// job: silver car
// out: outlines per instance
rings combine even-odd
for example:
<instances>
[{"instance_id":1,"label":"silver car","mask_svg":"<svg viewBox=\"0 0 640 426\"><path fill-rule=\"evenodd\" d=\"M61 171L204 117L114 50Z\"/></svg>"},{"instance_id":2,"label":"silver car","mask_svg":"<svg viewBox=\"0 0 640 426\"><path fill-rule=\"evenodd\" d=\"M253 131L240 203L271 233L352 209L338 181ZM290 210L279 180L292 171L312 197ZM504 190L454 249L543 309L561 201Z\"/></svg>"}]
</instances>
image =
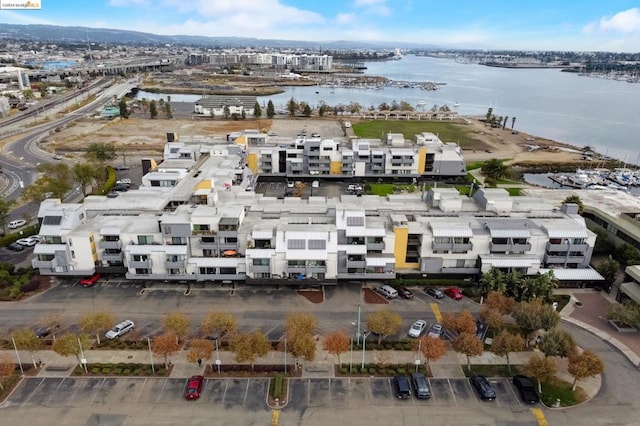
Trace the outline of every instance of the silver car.
<instances>
[{"instance_id":1,"label":"silver car","mask_svg":"<svg viewBox=\"0 0 640 426\"><path fill-rule=\"evenodd\" d=\"M426 321L422 320L417 320L411 327L408 332L408 336L415 338L421 337L420 336L426 327Z\"/></svg>"},{"instance_id":2,"label":"silver car","mask_svg":"<svg viewBox=\"0 0 640 426\"><path fill-rule=\"evenodd\" d=\"M443 333L443 329L442 325L438 323L434 323L429 329L427 334L428 336L437 338L441 337L442 333Z\"/></svg>"},{"instance_id":3,"label":"silver car","mask_svg":"<svg viewBox=\"0 0 640 426\"><path fill-rule=\"evenodd\" d=\"M125 320L115 326L104 335L108 339L114 339L120 337L135 328L134 322L130 320Z\"/></svg>"}]
</instances>

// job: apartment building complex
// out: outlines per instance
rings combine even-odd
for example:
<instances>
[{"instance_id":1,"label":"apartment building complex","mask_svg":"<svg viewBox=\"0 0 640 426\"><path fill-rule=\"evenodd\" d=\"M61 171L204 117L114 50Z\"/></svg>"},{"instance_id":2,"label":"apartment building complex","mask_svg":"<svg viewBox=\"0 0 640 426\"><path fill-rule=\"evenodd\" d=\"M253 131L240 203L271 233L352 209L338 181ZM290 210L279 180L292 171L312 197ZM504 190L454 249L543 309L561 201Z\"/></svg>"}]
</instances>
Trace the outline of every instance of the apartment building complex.
<instances>
[{"instance_id":1,"label":"apartment building complex","mask_svg":"<svg viewBox=\"0 0 640 426\"><path fill-rule=\"evenodd\" d=\"M294 140L264 137L247 140L247 164L254 174L273 176L335 176L372 178L385 176L406 177L452 178L466 176L466 169L461 147L454 143L444 143L434 134L426 132L415 136L413 141L405 141L403 134L388 133L384 140L362 139L353 139L348 142L318 137L299 136Z\"/></svg>"},{"instance_id":2,"label":"apartment building complex","mask_svg":"<svg viewBox=\"0 0 640 426\"><path fill-rule=\"evenodd\" d=\"M512 197L503 189L478 189L472 197L462 196L454 188L435 188L422 192L389 195L385 197L345 195L329 198L319 196L303 199L292 197L281 199L246 190L246 181L255 179L245 162L245 155L240 145L202 145L176 146L168 142L163 163L143 177L141 187L114 198L90 195L81 204L47 200L41 204L38 216L45 242L35 246L33 264L43 275L82 276L96 272L120 274L131 280L163 280L200 281L208 283L243 282L255 284L337 284L350 281L391 280L400 275L426 276L475 276L493 267L535 275L552 270L574 286L598 279L599 275L588 267L596 236L587 229L575 205L553 206L538 197Z\"/></svg>"},{"instance_id":3,"label":"apartment building complex","mask_svg":"<svg viewBox=\"0 0 640 426\"><path fill-rule=\"evenodd\" d=\"M331 71L333 68L333 57L326 55L275 53L243 52L236 51L228 52L204 53L191 53L187 59L187 63L194 65L207 64L223 66L266 66L277 69L294 69L297 71Z\"/></svg>"}]
</instances>

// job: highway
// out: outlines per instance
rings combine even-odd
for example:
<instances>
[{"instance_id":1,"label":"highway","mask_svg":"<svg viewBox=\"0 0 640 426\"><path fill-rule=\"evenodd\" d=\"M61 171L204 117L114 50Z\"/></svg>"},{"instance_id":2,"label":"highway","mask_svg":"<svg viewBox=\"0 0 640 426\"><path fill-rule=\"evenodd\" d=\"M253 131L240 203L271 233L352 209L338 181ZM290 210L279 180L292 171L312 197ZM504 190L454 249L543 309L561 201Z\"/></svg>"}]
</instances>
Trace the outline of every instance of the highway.
<instances>
[{"instance_id":1,"label":"highway","mask_svg":"<svg viewBox=\"0 0 640 426\"><path fill-rule=\"evenodd\" d=\"M37 166L43 163L69 160L55 160L52 154L39 148L38 142L46 137L57 128L68 124L83 117L95 114L106 104L113 101L114 97L119 99L139 84L135 78L123 82L112 84L112 80L101 80L82 91L60 97L19 115L10 118L0 122L4 131L0 136L3 140L8 137L19 135L16 139L2 147L0 151L0 162L3 172L0 182L0 195L5 199L18 199L23 188L34 182L37 178ZM38 204L30 203L13 210L9 216L8 221L25 217L35 218L38 208ZM94 100L61 118L50 120L58 111L67 109L74 103L78 103L89 96L95 96ZM66 199L76 200L80 194L78 190L74 190Z\"/></svg>"}]
</instances>

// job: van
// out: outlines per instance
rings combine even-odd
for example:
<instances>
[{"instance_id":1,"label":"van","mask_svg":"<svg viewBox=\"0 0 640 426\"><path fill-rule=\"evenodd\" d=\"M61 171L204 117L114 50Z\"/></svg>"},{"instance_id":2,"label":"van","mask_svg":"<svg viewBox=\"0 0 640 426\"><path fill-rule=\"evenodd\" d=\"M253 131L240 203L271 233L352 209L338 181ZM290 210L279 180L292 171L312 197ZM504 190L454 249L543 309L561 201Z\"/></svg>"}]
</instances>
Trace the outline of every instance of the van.
<instances>
[{"instance_id":1,"label":"van","mask_svg":"<svg viewBox=\"0 0 640 426\"><path fill-rule=\"evenodd\" d=\"M8 223L8 228L11 229L15 229L20 227L26 224L26 221L24 220L15 220Z\"/></svg>"},{"instance_id":2,"label":"van","mask_svg":"<svg viewBox=\"0 0 640 426\"><path fill-rule=\"evenodd\" d=\"M383 285L376 288L376 291L380 294L384 296L388 299L393 299L398 297L398 292L392 287L388 285Z\"/></svg>"}]
</instances>

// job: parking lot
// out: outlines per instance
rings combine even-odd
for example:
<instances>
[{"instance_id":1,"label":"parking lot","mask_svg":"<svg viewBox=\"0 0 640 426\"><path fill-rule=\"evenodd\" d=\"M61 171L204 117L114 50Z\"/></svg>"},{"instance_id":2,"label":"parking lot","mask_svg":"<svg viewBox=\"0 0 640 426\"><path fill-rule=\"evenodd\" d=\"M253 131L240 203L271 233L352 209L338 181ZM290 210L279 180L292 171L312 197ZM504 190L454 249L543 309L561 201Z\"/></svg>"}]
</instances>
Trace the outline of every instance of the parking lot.
<instances>
[{"instance_id":1,"label":"parking lot","mask_svg":"<svg viewBox=\"0 0 640 426\"><path fill-rule=\"evenodd\" d=\"M184 424L205 422L214 413L221 419L226 416L236 420L236 424L263 424L271 418L271 410L266 406L269 379L206 379L201 396L197 401L184 400L185 379L132 378L26 378L3 405L3 413L9 418L25 410L51 410L76 420L70 424L142 424L168 424L166 418L158 417L163 411L179 412ZM414 409L420 409L421 416L459 413L462 417L476 411L480 425L480 418L507 419L518 418L518 425L536 425L537 423L529 411L531 407L520 402L511 383L506 379L491 380L498 397L495 401L488 402L480 401L466 379L430 379L432 398L428 400L409 399L401 401L395 397L391 378L338 378L334 379L289 379L289 398L281 415L282 425L315 413L353 413L366 406L366 412L401 417L403 412L415 413ZM238 420L238 416L252 421Z\"/></svg>"},{"instance_id":2,"label":"parking lot","mask_svg":"<svg viewBox=\"0 0 640 426\"><path fill-rule=\"evenodd\" d=\"M307 198L310 196L323 196L329 198L338 197L347 193L345 184L341 182L328 182L317 179L313 179L319 181L319 188L312 188L312 181L307 179L305 182L306 185L303 191L302 198ZM286 183L283 179L282 181L260 181L256 184L255 189L256 192L269 197L279 197L294 196L294 189L288 188Z\"/></svg>"}]
</instances>

